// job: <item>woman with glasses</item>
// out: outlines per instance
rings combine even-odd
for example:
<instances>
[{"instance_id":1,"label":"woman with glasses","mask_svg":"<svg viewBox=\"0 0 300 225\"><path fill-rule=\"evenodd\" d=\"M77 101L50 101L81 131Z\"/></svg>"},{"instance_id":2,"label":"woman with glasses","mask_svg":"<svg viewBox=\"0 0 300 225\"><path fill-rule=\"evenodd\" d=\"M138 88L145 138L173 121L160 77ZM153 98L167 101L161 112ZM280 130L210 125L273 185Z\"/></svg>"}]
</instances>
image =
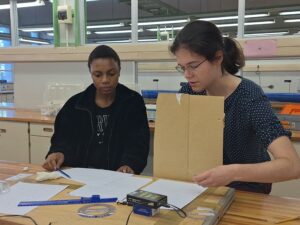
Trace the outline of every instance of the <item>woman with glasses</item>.
<instances>
[{"instance_id":1,"label":"woman with glasses","mask_svg":"<svg viewBox=\"0 0 300 225\"><path fill-rule=\"evenodd\" d=\"M186 25L178 34L170 49L175 56L178 64L176 68L179 72L183 73L188 82L179 92L194 95L225 96L225 119L223 153L223 165L195 175L193 179L197 183L204 186L229 186L241 190L264 193L271 193L271 183L292 179L300 178L300 160L289 138L291 133L286 132L272 111L270 103L260 87L251 81L236 75L239 70L244 66L244 56L236 42L232 39L227 37L223 38L222 34L214 24L206 21L193 21ZM271 160L268 151L272 154L274 160Z\"/></svg>"}]
</instances>

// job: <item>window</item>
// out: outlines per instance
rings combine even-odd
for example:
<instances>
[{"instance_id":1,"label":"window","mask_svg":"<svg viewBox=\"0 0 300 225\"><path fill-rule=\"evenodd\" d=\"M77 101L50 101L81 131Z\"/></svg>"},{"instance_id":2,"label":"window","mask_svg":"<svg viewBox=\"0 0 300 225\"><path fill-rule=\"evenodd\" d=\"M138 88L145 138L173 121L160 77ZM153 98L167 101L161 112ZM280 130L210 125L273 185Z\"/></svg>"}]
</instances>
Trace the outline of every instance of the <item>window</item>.
<instances>
[{"instance_id":1,"label":"window","mask_svg":"<svg viewBox=\"0 0 300 225\"><path fill-rule=\"evenodd\" d=\"M192 20L206 20L214 22L226 35L236 36L237 30L237 25L231 25L233 24L237 24L238 0L208 1L181 0L175 1L151 1L143 0L139 2L139 29L144 30L139 36L139 41L148 41L171 40L185 24ZM228 16L228 20L224 18Z\"/></svg>"},{"instance_id":2,"label":"window","mask_svg":"<svg viewBox=\"0 0 300 225\"><path fill-rule=\"evenodd\" d=\"M20 46L29 45L39 46L53 44L53 33L52 10L52 3L49 1L37 1L37 5L34 7L18 7L18 14L19 36L19 40Z\"/></svg>"},{"instance_id":3,"label":"window","mask_svg":"<svg viewBox=\"0 0 300 225\"><path fill-rule=\"evenodd\" d=\"M245 31L244 38L256 37L278 36L289 35L299 35L300 33L299 22L300 24L300 9L299 0L287 0L283 1L265 0L264 1L258 0L246 0L246 15L256 14L259 15L264 15L266 16L248 18L248 20L246 16L245 27Z\"/></svg>"},{"instance_id":4,"label":"window","mask_svg":"<svg viewBox=\"0 0 300 225\"><path fill-rule=\"evenodd\" d=\"M13 102L13 79L12 64L8 64L0 63L0 103L3 102ZM3 47L7 47L11 45L11 44L10 40L5 37L10 35L9 27L1 25L3 26L0 26L0 48Z\"/></svg>"},{"instance_id":5,"label":"window","mask_svg":"<svg viewBox=\"0 0 300 225\"><path fill-rule=\"evenodd\" d=\"M112 0L99 0L97 1L87 1L87 43L93 43L118 42L130 42L131 36L131 25L130 27L131 19L131 0L124 1Z\"/></svg>"}]
</instances>

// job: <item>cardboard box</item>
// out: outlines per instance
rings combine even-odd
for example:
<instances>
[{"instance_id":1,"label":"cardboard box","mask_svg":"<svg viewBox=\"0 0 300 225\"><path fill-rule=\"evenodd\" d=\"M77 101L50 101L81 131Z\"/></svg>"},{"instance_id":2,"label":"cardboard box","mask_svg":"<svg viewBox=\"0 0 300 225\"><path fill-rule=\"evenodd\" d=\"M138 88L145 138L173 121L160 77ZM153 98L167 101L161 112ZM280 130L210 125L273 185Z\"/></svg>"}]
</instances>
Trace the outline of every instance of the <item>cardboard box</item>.
<instances>
[{"instance_id":1,"label":"cardboard box","mask_svg":"<svg viewBox=\"0 0 300 225\"><path fill-rule=\"evenodd\" d=\"M155 177L166 178L191 181L193 175L200 173L209 169L223 164L223 140L224 118L224 97L202 96L179 94L160 94L157 100L157 110L154 137L154 166L153 171Z\"/></svg>"}]
</instances>

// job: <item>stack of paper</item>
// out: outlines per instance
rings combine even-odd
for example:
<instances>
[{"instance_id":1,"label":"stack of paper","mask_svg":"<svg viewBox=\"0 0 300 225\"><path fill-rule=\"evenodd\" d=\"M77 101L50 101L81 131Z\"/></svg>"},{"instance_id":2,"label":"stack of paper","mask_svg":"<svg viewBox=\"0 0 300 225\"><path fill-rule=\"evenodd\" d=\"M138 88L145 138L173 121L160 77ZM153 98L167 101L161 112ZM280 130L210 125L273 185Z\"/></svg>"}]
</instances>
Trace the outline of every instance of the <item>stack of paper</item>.
<instances>
[{"instance_id":1,"label":"stack of paper","mask_svg":"<svg viewBox=\"0 0 300 225\"><path fill-rule=\"evenodd\" d=\"M68 186L66 185L56 185L36 184L20 182L12 186L11 185L9 192L0 195L0 213L7 214L14 214L23 215L27 213L37 206L31 207L19 207L17 206L20 201L40 201L47 200L54 196L63 190Z\"/></svg>"}]
</instances>

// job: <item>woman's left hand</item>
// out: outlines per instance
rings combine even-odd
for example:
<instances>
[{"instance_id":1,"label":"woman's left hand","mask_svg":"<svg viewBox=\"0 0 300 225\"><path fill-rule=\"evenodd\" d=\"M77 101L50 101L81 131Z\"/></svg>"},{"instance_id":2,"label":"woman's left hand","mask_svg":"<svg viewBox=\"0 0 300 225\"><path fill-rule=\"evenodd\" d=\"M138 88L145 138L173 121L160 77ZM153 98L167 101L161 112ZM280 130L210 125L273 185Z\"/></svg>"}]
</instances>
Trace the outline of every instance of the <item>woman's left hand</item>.
<instances>
[{"instance_id":1,"label":"woman's left hand","mask_svg":"<svg viewBox=\"0 0 300 225\"><path fill-rule=\"evenodd\" d=\"M125 165L123 166L122 166L117 170L118 172L129 173L134 174L134 172L129 166Z\"/></svg>"},{"instance_id":2,"label":"woman's left hand","mask_svg":"<svg viewBox=\"0 0 300 225\"><path fill-rule=\"evenodd\" d=\"M193 179L194 182L204 187L212 187L225 186L234 181L234 164L230 165L225 165L219 166L199 174L194 176Z\"/></svg>"}]
</instances>

